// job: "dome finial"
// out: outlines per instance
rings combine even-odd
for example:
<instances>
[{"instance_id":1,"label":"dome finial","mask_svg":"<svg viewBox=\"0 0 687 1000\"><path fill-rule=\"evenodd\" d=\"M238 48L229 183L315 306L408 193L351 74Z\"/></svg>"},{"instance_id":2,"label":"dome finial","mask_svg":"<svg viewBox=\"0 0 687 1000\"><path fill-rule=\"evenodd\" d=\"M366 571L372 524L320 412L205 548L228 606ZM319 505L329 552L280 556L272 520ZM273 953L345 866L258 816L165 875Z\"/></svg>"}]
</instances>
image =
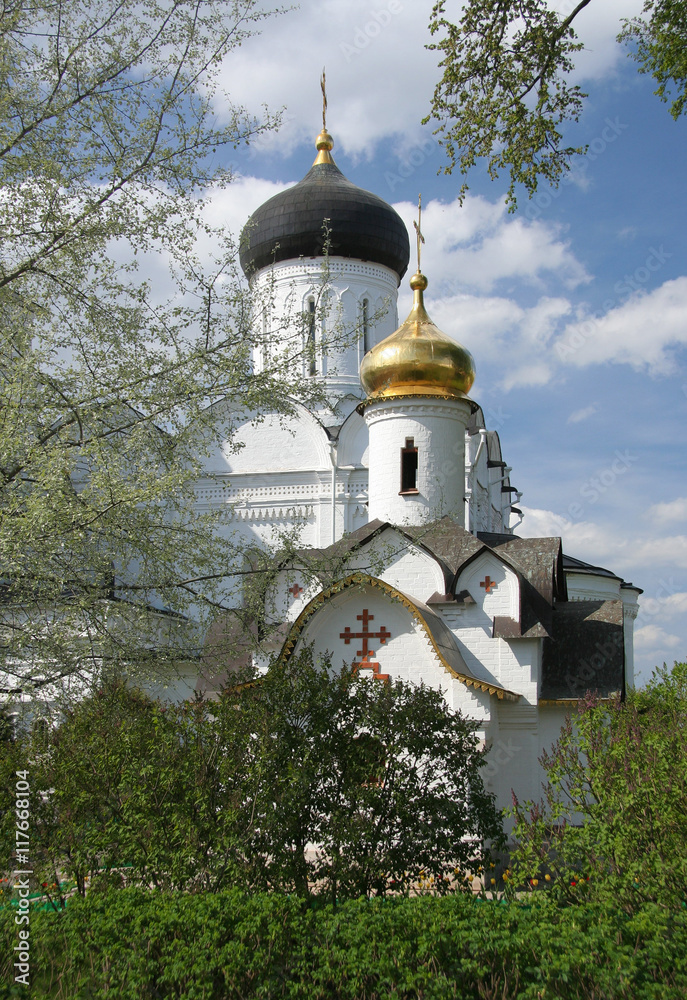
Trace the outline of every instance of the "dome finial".
<instances>
[{"instance_id":1,"label":"dome finial","mask_svg":"<svg viewBox=\"0 0 687 1000\"><path fill-rule=\"evenodd\" d=\"M438 329L427 314L424 304L423 293L429 282L421 270L421 246L425 241L421 228L421 194L418 200L418 220L413 222L417 239L417 270L409 282L414 295L413 306L407 319L396 331L372 348L363 359L360 370L361 381L369 400L402 396L441 396L447 398L465 398L473 384L475 375L474 362L469 351Z\"/></svg>"},{"instance_id":2,"label":"dome finial","mask_svg":"<svg viewBox=\"0 0 687 1000\"><path fill-rule=\"evenodd\" d=\"M425 243L424 237L421 231L421 215L422 211L421 202L421 192L418 197L418 221L413 220L413 224L416 232L417 240L417 274L421 275L421 244Z\"/></svg>"},{"instance_id":3,"label":"dome finial","mask_svg":"<svg viewBox=\"0 0 687 1000\"><path fill-rule=\"evenodd\" d=\"M327 97L326 94L326 77L324 67L320 82L323 102L322 107L322 130L316 140L316 146L318 154L312 166L324 163L335 164L331 153L334 143L332 136L328 132L326 126Z\"/></svg>"},{"instance_id":4,"label":"dome finial","mask_svg":"<svg viewBox=\"0 0 687 1000\"><path fill-rule=\"evenodd\" d=\"M323 132L327 132L326 125L327 97L326 94L326 74L324 66L323 69L321 81L320 80L323 99L323 103L322 120L323 124L322 128Z\"/></svg>"}]
</instances>

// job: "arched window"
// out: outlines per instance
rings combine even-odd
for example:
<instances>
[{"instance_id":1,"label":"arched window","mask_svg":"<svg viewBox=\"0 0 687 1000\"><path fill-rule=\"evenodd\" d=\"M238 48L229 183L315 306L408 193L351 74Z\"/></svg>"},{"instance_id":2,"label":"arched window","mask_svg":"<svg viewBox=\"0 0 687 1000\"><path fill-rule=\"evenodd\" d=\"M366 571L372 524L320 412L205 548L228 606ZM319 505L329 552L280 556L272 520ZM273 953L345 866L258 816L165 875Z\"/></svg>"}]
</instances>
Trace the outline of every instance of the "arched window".
<instances>
[{"instance_id":1,"label":"arched window","mask_svg":"<svg viewBox=\"0 0 687 1000\"><path fill-rule=\"evenodd\" d=\"M369 335L369 302L366 297L362 302L362 344L363 356L370 350Z\"/></svg>"},{"instance_id":2,"label":"arched window","mask_svg":"<svg viewBox=\"0 0 687 1000\"><path fill-rule=\"evenodd\" d=\"M317 374L316 351L316 321L315 300L311 297L308 301L308 325L306 355L309 365L309 375L313 376Z\"/></svg>"}]
</instances>

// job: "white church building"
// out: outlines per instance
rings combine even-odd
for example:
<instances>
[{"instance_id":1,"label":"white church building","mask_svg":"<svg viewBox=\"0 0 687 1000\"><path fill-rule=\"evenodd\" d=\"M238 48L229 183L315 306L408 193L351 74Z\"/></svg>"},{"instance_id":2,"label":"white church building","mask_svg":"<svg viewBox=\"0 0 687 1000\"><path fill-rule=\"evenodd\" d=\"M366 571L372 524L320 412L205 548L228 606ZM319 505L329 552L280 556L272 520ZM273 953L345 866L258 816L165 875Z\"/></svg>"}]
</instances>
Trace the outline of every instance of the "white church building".
<instances>
[{"instance_id":1,"label":"white church building","mask_svg":"<svg viewBox=\"0 0 687 1000\"><path fill-rule=\"evenodd\" d=\"M632 630L640 591L613 573L563 554L560 538L520 538L512 528L518 496L496 432L488 429L472 390L476 370L470 353L433 324L423 302L429 280L418 270L409 280L415 299L409 316L399 327L395 300L410 257L407 227L389 204L345 179L333 160L331 135L322 130L314 164L301 182L269 199L248 220L240 260L256 298L264 303L254 321L268 333L290 309L300 316L302 377L317 379L327 398L310 410L295 402L296 417L233 410L234 435L244 447L218 444L197 487L199 509L230 504L233 530L254 546L268 543L276 529L302 525L302 552L292 564L282 567L265 594L266 617L276 626L256 665L264 667L270 656L289 657L305 644L383 682L399 678L440 688L450 706L471 719L490 753L485 777L500 806L509 805L512 787L522 799L538 796L541 779L538 757L556 738L566 714L589 689L610 698L633 684ZM326 256L328 309L321 318L317 290ZM266 363L265 346L258 335L253 351L256 370ZM310 570L313 564L342 568L324 581ZM338 341L328 323L356 330L356 335ZM233 666L227 662L213 680L219 685Z\"/></svg>"}]
</instances>

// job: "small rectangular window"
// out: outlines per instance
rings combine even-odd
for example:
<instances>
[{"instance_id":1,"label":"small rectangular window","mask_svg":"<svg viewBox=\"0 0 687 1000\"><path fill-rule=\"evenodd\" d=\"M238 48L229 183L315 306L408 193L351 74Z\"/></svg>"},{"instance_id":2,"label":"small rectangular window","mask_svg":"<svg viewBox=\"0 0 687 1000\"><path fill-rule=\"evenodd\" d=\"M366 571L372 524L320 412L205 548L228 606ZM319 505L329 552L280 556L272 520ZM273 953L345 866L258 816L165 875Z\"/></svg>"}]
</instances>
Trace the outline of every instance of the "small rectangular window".
<instances>
[{"instance_id":1,"label":"small rectangular window","mask_svg":"<svg viewBox=\"0 0 687 1000\"><path fill-rule=\"evenodd\" d=\"M400 494L418 493L417 483L418 463L418 450L414 443L414 438L407 438L405 442L405 447L401 449L401 485Z\"/></svg>"}]
</instances>

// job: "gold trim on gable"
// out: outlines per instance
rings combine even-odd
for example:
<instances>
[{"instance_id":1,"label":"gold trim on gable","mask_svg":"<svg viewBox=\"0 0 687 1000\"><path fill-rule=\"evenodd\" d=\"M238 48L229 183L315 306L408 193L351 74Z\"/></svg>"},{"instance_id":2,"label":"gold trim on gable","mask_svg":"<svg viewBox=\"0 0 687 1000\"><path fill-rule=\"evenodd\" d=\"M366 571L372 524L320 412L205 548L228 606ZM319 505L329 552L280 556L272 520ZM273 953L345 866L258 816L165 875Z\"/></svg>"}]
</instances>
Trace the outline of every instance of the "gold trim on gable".
<instances>
[{"instance_id":1,"label":"gold trim on gable","mask_svg":"<svg viewBox=\"0 0 687 1000\"><path fill-rule=\"evenodd\" d=\"M326 591L322 591L309 602L293 624L285 641L277 662L282 664L292 654L303 630L311 617L333 596L353 586L366 586L377 587L407 608L423 629L439 661L448 673L468 686L496 696L500 699L515 702L520 699L520 695L491 682L483 681L457 671L448 662L439 648L428 624L419 608L404 594L385 582L361 572L355 572L348 577L333 584Z\"/></svg>"}]
</instances>

